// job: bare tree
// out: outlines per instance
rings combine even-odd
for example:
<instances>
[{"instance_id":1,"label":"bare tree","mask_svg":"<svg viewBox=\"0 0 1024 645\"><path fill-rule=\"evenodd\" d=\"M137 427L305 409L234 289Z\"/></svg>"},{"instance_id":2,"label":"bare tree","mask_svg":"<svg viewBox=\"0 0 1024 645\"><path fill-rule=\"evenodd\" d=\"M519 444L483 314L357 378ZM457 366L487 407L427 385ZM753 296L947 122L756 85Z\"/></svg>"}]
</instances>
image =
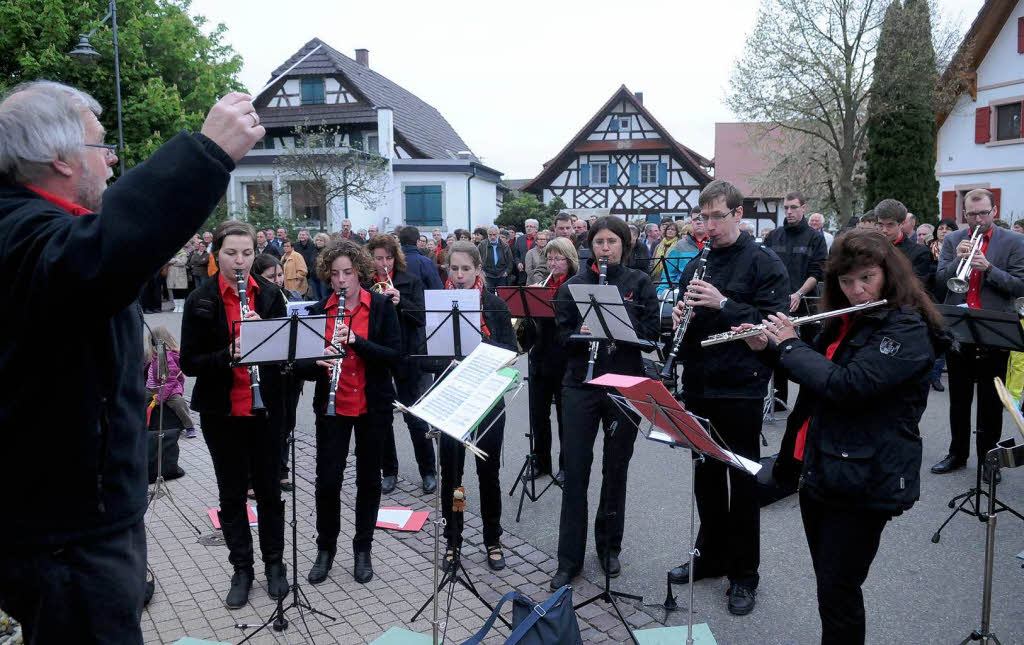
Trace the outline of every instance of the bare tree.
<instances>
[{"instance_id":1,"label":"bare tree","mask_svg":"<svg viewBox=\"0 0 1024 645\"><path fill-rule=\"evenodd\" d=\"M340 128L324 125L312 126L307 122L294 127L292 144L286 146L275 162L275 171L279 178L283 194L292 195L291 183L299 182L310 201L320 208L321 231L332 202L337 199L353 199L374 210L386 196L389 177L387 159L373 151L363 151L360 146L345 145L344 133Z\"/></svg>"}]
</instances>

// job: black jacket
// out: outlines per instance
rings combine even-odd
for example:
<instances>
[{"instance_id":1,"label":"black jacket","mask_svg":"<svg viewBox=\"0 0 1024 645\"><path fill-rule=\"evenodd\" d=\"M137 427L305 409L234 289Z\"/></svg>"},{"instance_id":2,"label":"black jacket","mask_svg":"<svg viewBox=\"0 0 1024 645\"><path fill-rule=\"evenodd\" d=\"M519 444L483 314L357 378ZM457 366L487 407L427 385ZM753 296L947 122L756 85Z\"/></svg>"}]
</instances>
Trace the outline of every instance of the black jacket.
<instances>
[{"instance_id":1,"label":"black jacket","mask_svg":"<svg viewBox=\"0 0 1024 645\"><path fill-rule=\"evenodd\" d=\"M276 257L279 261L282 257L282 252L274 243L268 243L261 252L257 248L257 254L267 254Z\"/></svg>"},{"instance_id":2,"label":"black jacket","mask_svg":"<svg viewBox=\"0 0 1024 645\"><path fill-rule=\"evenodd\" d=\"M517 343L511 321L511 315L507 305L504 300L484 289L481 301L484 321L491 336L482 339L486 343L498 346L511 351L518 351Z\"/></svg>"},{"instance_id":3,"label":"black jacket","mask_svg":"<svg viewBox=\"0 0 1024 645\"><path fill-rule=\"evenodd\" d=\"M564 282L555 295L555 308L557 330L556 341L565 348L567 363L563 384L569 386L579 386L585 381L590 353L588 342L570 339L571 335L578 334L583 320L569 290L570 284L598 284L599 276L592 261L587 268ZM660 316L658 300L650 278L646 273L627 268L621 265L609 265L607 284L616 286L626 304L626 310L640 340L657 341L660 329ZM602 343L594 368L594 378L610 372L637 376L644 375L641 348L618 343L612 352L606 343Z\"/></svg>"},{"instance_id":4,"label":"black jacket","mask_svg":"<svg viewBox=\"0 0 1024 645\"><path fill-rule=\"evenodd\" d=\"M650 273L652 268L650 255L645 244L644 245L639 239L633 247L630 268L641 271L646 273Z\"/></svg>"},{"instance_id":5,"label":"black jacket","mask_svg":"<svg viewBox=\"0 0 1024 645\"><path fill-rule=\"evenodd\" d=\"M299 241L294 242L294 248L303 258L306 264L308 272L308 276L312 279L317 277L316 261L320 251L316 246L312 238L309 238L305 244Z\"/></svg>"},{"instance_id":6,"label":"black jacket","mask_svg":"<svg viewBox=\"0 0 1024 645\"><path fill-rule=\"evenodd\" d=\"M496 264L494 257L494 249L488 239L480 243L478 247L480 254L481 252L484 273L487 277L492 279L505 277L515 273L516 270L515 261L512 250L508 245L499 239L497 246L497 254L498 260Z\"/></svg>"},{"instance_id":7,"label":"black jacket","mask_svg":"<svg viewBox=\"0 0 1024 645\"><path fill-rule=\"evenodd\" d=\"M728 398L761 398L765 396L770 373L744 342L736 341L702 348L699 343L710 335L729 331L731 327L747 322L758 324L769 314L789 311L789 279L784 265L774 252L756 243L748 233L741 233L736 242L726 247L713 246L708 256L704 278L729 299L722 310L698 307L694 311L686 336L682 354L685 363L684 387L687 397ZM680 282L685 286L692 278L698 264L695 257L684 268Z\"/></svg>"},{"instance_id":8,"label":"black jacket","mask_svg":"<svg viewBox=\"0 0 1024 645\"><path fill-rule=\"evenodd\" d=\"M203 415L228 416L231 409L230 393L233 386L232 358L229 347L231 339L218 273L192 292L185 301L181 330L181 369L186 375L196 377L190 403L191 409ZM282 290L259 275L252 275L259 287L253 309L262 319L281 318L286 314L285 297ZM260 367L261 394L272 420L277 422L283 409L280 367L265 365Z\"/></svg>"},{"instance_id":9,"label":"black jacket","mask_svg":"<svg viewBox=\"0 0 1024 645\"><path fill-rule=\"evenodd\" d=\"M818 231L810 227L805 218L793 227L783 226L770 232L764 239L764 246L772 249L782 262L787 271L789 288L787 295L794 293L801 287L808 277L815 277L820 284L823 277L823 265L827 255L827 248L823 235ZM788 304L782 311L788 313Z\"/></svg>"},{"instance_id":10,"label":"black jacket","mask_svg":"<svg viewBox=\"0 0 1024 645\"><path fill-rule=\"evenodd\" d=\"M792 462L794 433L809 416L810 420L804 451L801 485L806 494L835 507L878 510L897 514L910 508L919 497L922 446L918 425L927 403L930 371L936 356L949 347L949 335L944 331L932 332L920 314L911 308L868 310L857 317L830 361L822 354L838 335L839 323L829 324L812 345L795 338L761 353L769 365L778 362L801 387L777 463Z\"/></svg>"},{"instance_id":11,"label":"black jacket","mask_svg":"<svg viewBox=\"0 0 1024 645\"><path fill-rule=\"evenodd\" d=\"M7 307L0 321L0 383L0 420L5 458L0 474L5 509L0 544L68 544L120 531L143 519L147 484L142 314L135 299L140 289L204 222L225 191L234 162L214 143L201 135L178 134L104 192L102 214L74 217L21 185L0 184L0 264L6 277L0 284L0 297Z\"/></svg>"},{"instance_id":12,"label":"black jacket","mask_svg":"<svg viewBox=\"0 0 1024 645\"><path fill-rule=\"evenodd\" d=\"M400 324L402 340L401 345L402 359L395 369L395 378L403 378L417 373L409 371L409 355L425 355L426 349L424 288L422 282L414 276L404 271L396 271L392 275L392 282L400 294L400 301L396 308Z\"/></svg>"},{"instance_id":13,"label":"black jacket","mask_svg":"<svg viewBox=\"0 0 1024 645\"><path fill-rule=\"evenodd\" d=\"M395 396L391 371L400 359L402 339L398 315L390 297L381 294L371 293L367 338L356 337L356 342L348 346L349 351L355 352L364 362L368 412L378 415L392 415ZM313 409L318 416L323 414L327 406L330 371L312 361L304 361L295 372L302 378L315 382ZM324 316L325 306L330 296L307 308L310 316ZM321 318L316 324L325 325Z\"/></svg>"},{"instance_id":14,"label":"black jacket","mask_svg":"<svg viewBox=\"0 0 1024 645\"><path fill-rule=\"evenodd\" d=\"M914 273L918 278L926 291L930 291L933 285L935 272L937 265L932 256L929 247L919 244L912 240L910 236L904 234L899 242L895 245L905 256L912 266Z\"/></svg>"}]
</instances>

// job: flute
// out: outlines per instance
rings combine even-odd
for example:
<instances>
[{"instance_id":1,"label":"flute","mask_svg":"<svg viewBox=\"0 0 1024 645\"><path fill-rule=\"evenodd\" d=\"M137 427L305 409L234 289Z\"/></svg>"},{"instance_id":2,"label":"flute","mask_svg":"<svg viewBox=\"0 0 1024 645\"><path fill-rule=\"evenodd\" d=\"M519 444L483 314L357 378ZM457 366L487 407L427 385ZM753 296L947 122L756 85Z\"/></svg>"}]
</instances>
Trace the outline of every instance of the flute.
<instances>
[{"instance_id":1,"label":"flute","mask_svg":"<svg viewBox=\"0 0 1024 645\"><path fill-rule=\"evenodd\" d=\"M882 306L887 304L887 300L883 299L827 312L789 319L793 326L799 326L842 315ZM730 331L713 335L701 341L701 346L705 347L756 336L767 329L763 323L747 329L736 332Z\"/></svg>"}]
</instances>

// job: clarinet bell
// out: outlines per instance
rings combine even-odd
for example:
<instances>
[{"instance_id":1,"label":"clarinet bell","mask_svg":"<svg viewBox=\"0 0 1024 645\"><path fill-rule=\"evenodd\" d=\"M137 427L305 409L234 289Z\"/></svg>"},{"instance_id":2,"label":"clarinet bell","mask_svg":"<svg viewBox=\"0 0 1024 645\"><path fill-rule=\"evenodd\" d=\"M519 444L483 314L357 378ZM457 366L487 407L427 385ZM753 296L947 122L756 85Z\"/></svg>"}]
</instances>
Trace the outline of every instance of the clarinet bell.
<instances>
[{"instance_id":1,"label":"clarinet bell","mask_svg":"<svg viewBox=\"0 0 1024 645\"><path fill-rule=\"evenodd\" d=\"M262 397L260 388L252 388L252 404L250 412L253 415L266 413L266 409Z\"/></svg>"}]
</instances>

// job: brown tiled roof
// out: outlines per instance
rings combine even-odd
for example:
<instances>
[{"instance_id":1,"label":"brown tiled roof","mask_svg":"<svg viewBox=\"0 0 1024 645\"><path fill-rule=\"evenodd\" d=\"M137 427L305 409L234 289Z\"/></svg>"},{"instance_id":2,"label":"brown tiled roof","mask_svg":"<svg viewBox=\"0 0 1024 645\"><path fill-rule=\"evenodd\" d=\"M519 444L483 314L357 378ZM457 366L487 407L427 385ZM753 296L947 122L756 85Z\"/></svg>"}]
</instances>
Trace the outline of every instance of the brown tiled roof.
<instances>
[{"instance_id":1,"label":"brown tiled roof","mask_svg":"<svg viewBox=\"0 0 1024 645\"><path fill-rule=\"evenodd\" d=\"M294 125L308 119L311 126L362 123L376 123L376 111L363 104L349 104L347 105L311 105L277 108L264 107L260 109L260 121L265 127L286 126Z\"/></svg>"},{"instance_id":2,"label":"brown tiled roof","mask_svg":"<svg viewBox=\"0 0 1024 645\"><path fill-rule=\"evenodd\" d=\"M318 38L313 38L272 73L271 81L319 45L320 49L289 72L288 76L339 75L346 81L345 86L366 104L360 109L373 114L371 121L377 121L373 108L386 107L393 109L396 134L415 149L409 151L412 155L438 159L455 159L458 152L470 149L448 122L436 109L382 75L335 50ZM261 109L261 120L264 112L274 112L273 119L284 114L306 117L296 110L315 107L323 110L307 116L322 121L333 110L341 112L346 106L306 106L302 108L282 108L275 110ZM346 119L327 123L349 123L348 118L357 118L354 111L335 118ZM273 90L268 88L268 96L273 94ZM270 125L284 125L279 121Z\"/></svg>"}]
</instances>

